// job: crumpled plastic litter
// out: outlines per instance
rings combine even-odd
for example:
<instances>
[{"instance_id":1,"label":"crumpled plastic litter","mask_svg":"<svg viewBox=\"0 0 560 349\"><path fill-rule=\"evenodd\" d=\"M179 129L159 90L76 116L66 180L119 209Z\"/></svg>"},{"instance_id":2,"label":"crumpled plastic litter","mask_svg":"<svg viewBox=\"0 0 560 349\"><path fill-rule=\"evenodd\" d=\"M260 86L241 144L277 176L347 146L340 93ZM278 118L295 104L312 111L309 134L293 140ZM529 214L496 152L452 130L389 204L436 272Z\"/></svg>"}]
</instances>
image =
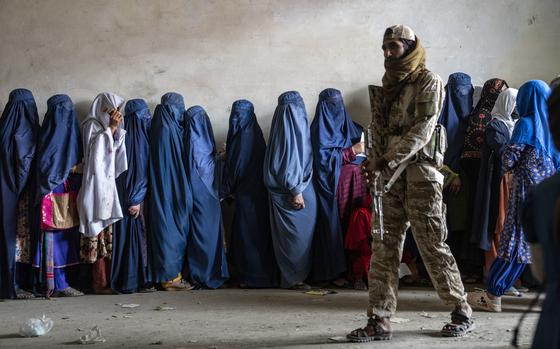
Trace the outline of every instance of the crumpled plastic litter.
<instances>
[{"instance_id":1,"label":"crumpled plastic litter","mask_svg":"<svg viewBox=\"0 0 560 349\"><path fill-rule=\"evenodd\" d=\"M105 342L106 340L101 334L101 332L98 326L94 326L86 335L82 336L81 336L79 340L81 344L92 344Z\"/></svg>"},{"instance_id":2,"label":"crumpled plastic litter","mask_svg":"<svg viewBox=\"0 0 560 349\"><path fill-rule=\"evenodd\" d=\"M122 303L121 308L135 308L140 306L140 304L136 304L133 303L129 304L123 304Z\"/></svg>"},{"instance_id":3,"label":"crumpled plastic litter","mask_svg":"<svg viewBox=\"0 0 560 349\"><path fill-rule=\"evenodd\" d=\"M32 318L28 319L20 326L19 333L22 337L36 337L44 335L49 332L52 328L54 324L53 319L47 318L44 313L41 318Z\"/></svg>"}]
</instances>

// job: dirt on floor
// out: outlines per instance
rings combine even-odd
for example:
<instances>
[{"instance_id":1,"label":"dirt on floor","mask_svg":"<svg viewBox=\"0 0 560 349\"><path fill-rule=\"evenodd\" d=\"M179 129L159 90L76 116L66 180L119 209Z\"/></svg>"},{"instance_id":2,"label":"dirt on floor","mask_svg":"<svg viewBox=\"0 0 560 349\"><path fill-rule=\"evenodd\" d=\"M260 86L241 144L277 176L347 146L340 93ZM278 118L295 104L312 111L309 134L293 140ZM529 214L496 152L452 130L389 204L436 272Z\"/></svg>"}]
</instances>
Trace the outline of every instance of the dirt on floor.
<instances>
[{"instance_id":1,"label":"dirt on floor","mask_svg":"<svg viewBox=\"0 0 560 349\"><path fill-rule=\"evenodd\" d=\"M476 331L464 338L441 338L438 332L449 319L451 307L444 304L432 289L405 289L400 291L398 311L393 319L393 337L391 341L361 344L345 343L345 336L350 330L366 325L367 292L336 289L337 294L309 295L301 291L223 289L210 291L162 292L126 295L91 295L75 298L58 298L0 302L0 348L77 348L84 347L78 340L94 326L98 326L106 342L89 345L90 348L206 348L374 348L509 348L518 319L535 295L526 293L523 298L503 297L503 313L475 313ZM43 314L55 321L51 332L41 337L23 338L18 335L19 326L28 318ZM528 315L520 332L520 342L524 348L529 347L538 316L538 309ZM137 307L125 307L135 303Z\"/></svg>"}]
</instances>

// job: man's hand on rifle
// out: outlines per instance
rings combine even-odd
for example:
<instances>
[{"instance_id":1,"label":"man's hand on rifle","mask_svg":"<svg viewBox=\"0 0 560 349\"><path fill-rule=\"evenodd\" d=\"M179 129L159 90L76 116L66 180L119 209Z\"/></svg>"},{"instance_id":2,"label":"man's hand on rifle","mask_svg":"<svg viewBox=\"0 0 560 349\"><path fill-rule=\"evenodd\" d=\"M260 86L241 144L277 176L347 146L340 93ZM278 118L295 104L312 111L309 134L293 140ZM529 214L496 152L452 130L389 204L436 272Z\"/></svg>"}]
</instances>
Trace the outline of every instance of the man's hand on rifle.
<instances>
[{"instance_id":1,"label":"man's hand on rifle","mask_svg":"<svg viewBox=\"0 0 560 349\"><path fill-rule=\"evenodd\" d=\"M368 185L373 185L373 181L375 177L375 172L382 172L387 166L387 161L382 157L374 161L367 160L363 162L361 167L362 175L365 179Z\"/></svg>"}]
</instances>

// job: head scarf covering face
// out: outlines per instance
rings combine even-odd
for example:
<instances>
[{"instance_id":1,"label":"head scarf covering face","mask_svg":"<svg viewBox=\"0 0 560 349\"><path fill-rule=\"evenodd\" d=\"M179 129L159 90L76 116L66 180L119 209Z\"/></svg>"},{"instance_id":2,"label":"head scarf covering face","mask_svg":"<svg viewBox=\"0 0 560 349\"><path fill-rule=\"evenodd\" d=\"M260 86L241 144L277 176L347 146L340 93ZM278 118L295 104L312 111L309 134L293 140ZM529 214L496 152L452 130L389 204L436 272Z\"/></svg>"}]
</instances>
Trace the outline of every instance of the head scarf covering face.
<instances>
[{"instance_id":1,"label":"head scarf covering face","mask_svg":"<svg viewBox=\"0 0 560 349\"><path fill-rule=\"evenodd\" d=\"M229 135L233 136L236 135L257 120L254 111L254 106L250 101L246 100L236 100L232 105L229 121Z\"/></svg>"},{"instance_id":2,"label":"head scarf covering face","mask_svg":"<svg viewBox=\"0 0 560 349\"><path fill-rule=\"evenodd\" d=\"M557 149L560 149L560 85L553 89L553 91L550 96L548 100L549 120L549 124L552 136L554 139Z\"/></svg>"},{"instance_id":3,"label":"head scarf covering face","mask_svg":"<svg viewBox=\"0 0 560 349\"><path fill-rule=\"evenodd\" d=\"M104 128L109 127L110 121L110 116L109 112L116 109L122 110L125 100L121 97L111 93L105 92L99 94L94 100L91 106L89 111L88 118L95 118L102 124ZM120 129L122 126L122 122L119 127Z\"/></svg>"},{"instance_id":4,"label":"head scarf covering face","mask_svg":"<svg viewBox=\"0 0 560 349\"><path fill-rule=\"evenodd\" d=\"M3 177L2 181L15 193L20 194L23 190L27 182L33 159L35 155L37 138L39 129L39 120L33 94L28 89L16 89L11 92L7 103L0 119L0 146ZM7 159L15 159L10 161Z\"/></svg>"},{"instance_id":5,"label":"head scarf covering face","mask_svg":"<svg viewBox=\"0 0 560 349\"><path fill-rule=\"evenodd\" d=\"M397 98L405 84L409 79L413 79L421 73L425 68L426 61L424 48L418 38L416 38L416 47L404 57L397 59L385 59L385 73L382 79L382 83L385 96L385 107L387 108Z\"/></svg>"},{"instance_id":6,"label":"head scarf covering face","mask_svg":"<svg viewBox=\"0 0 560 349\"><path fill-rule=\"evenodd\" d=\"M189 154L191 167L190 171L196 171L210 192L217 196L214 184L215 166L215 158L216 152L214 135L210 120L205 110L200 106L193 106L186 111L186 116L189 127L189 133L187 141L191 144Z\"/></svg>"},{"instance_id":7,"label":"head scarf covering face","mask_svg":"<svg viewBox=\"0 0 560 349\"><path fill-rule=\"evenodd\" d=\"M149 137L151 121L151 115L147 103L142 99L133 99L126 102L124 121L124 128L127 132L127 136L125 140L128 163L128 169L125 175L124 182L125 196L128 199L123 203L128 207L137 205L143 202L147 191L148 183L147 173L149 154Z\"/></svg>"},{"instance_id":8,"label":"head scarf covering face","mask_svg":"<svg viewBox=\"0 0 560 349\"><path fill-rule=\"evenodd\" d=\"M271 126L268 146L265 158L264 175L265 184L271 192L280 194L295 195L302 193L310 183L313 171L313 160L308 121L304 103L299 93L295 91L289 91L280 95Z\"/></svg>"},{"instance_id":9,"label":"head scarf covering face","mask_svg":"<svg viewBox=\"0 0 560 349\"><path fill-rule=\"evenodd\" d=\"M548 121L548 115L547 100L550 94L550 88L545 82L538 80L531 80L522 85L518 91L517 100L517 107L519 112L520 118L516 125L511 139L509 144L524 144L534 147L539 155L543 154L552 158L555 164L556 168L560 168L560 155L554 145L550 131Z\"/></svg>"},{"instance_id":10,"label":"head scarf covering face","mask_svg":"<svg viewBox=\"0 0 560 349\"><path fill-rule=\"evenodd\" d=\"M38 142L37 155L37 200L41 199L55 188L66 180L72 168L82 160L83 152L82 141L80 135L80 130L72 100L66 95L54 95L47 102L48 109L42 124Z\"/></svg>"},{"instance_id":11,"label":"head scarf covering face","mask_svg":"<svg viewBox=\"0 0 560 349\"><path fill-rule=\"evenodd\" d=\"M181 123L184 121L185 105L183 96L175 92L168 92L161 97L161 104L169 109L177 122Z\"/></svg>"},{"instance_id":12,"label":"head scarf covering face","mask_svg":"<svg viewBox=\"0 0 560 349\"><path fill-rule=\"evenodd\" d=\"M477 115L485 112L490 113L494 105L496 100L501 92L509 87L505 80L497 78L492 78L494 79L487 80L483 86L480 99L473 111L473 115Z\"/></svg>"},{"instance_id":13,"label":"head scarf covering face","mask_svg":"<svg viewBox=\"0 0 560 349\"><path fill-rule=\"evenodd\" d=\"M311 136L313 151L313 157L315 164L315 177L319 182L322 189L333 195L335 194L339 175L342 164L342 149L347 148L358 142L361 135L361 131L347 114L341 92L331 88L325 90L320 93L315 115L311 125Z\"/></svg>"},{"instance_id":14,"label":"head scarf covering face","mask_svg":"<svg viewBox=\"0 0 560 349\"><path fill-rule=\"evenodd\" d=\"M445 155L444 162L455 172L459 171L460 161L460 156L462 149L469 116L472 110L473 88L470 76L464 73L457 72L450 75L445 90L445 98L438 123L442 124L446 129L449 144Z\"/></svg>"},{"instance_id":15,"label":"head scarf covering face","mask_svg":"<svg viewBox=\"0 0 560 349\"><path fill-rule=\"evenodd\" d=\"M262 185L262 168L266 146L262 131L255 116L253 104L249 101L245 100L238 100L233 103L229 121L229 128L227 138L227 148L224 173L226 174L223 178L223 197L234 193L240 184L249 178L253 178Z\"/></svg>"},{"instance_id":16,"label":"head scarf covering face","mask_svg":"<svg viewBox=\"0 0 560 349\"><path fill-rule=\"evenodd\" d=\"M501 79L494 78L485 82L481 93L481 97L473 111L469 117L467 129L464 142L462 157L465 158L480 158L480 153L483 142L486 125L491 121L491 112L494 106L496 100L501 91L508 87L507 83Z\"/></svg>"},{"instance_id":17,"label":"head scarf covering face","mask_svg":"<svg viewBox=\"0 0 560 349\"><path fill-rule=\"evenodd\" d=\"M516 101L518 90L513 88L509 88L500 93L495 103L491 113L493 119L497 119L503 122L507 126L509 134L511 138L516 121L512 118L512 114L516 107Z\"/></svg>"}]
</instances>

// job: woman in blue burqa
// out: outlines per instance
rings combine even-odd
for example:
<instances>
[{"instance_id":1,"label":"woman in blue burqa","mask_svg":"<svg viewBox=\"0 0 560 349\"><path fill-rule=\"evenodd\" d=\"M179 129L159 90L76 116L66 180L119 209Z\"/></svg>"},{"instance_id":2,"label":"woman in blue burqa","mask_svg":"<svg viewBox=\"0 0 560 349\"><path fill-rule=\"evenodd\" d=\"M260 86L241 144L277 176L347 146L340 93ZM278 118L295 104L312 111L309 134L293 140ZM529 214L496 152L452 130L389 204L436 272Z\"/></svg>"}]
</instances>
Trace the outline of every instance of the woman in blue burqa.
<instances>
[{"instance_id":1,"label":"woman in blue burqa","mask_svg":"<svg viewBox=\"0 0 560 349\"><path fill-rule=\"evenodd\" d=\"M269 138L269 145L265 154L264 171L264 182L269 191L270 197L270 210L272 234L274 250L281 276L281 287L286 288L309 288L304 283L311 270L311 250L317 215L316 195L312 184L313 168L313 157L307 116L303 99L297 91L289 91L280 95L271 126Z\"/></svg>"},{"instance_id":2,"label":"woman in blue burqa","mask_svg":"<svg viewBox=\"0 0 560 349\"><path fill-rule=\"evenodd\" d=\"M79 168L83 155L83 148L79 125L77 120L73 102L67 95L55 95L47 101L47 112L42 124L37 149L36 185L35 214L38 218L33 225L34 230L39 230L34 234L35 250L33 265L39 269L39 280L46 296L82 296L83 294L70 286L67 274L68 267L80 264L80 242L79 221L76 197L81 185L82 177Z\"/></svg>"},{"instance_id":3,"label":"woman in blue burqa","mask_svg":"<svg viewBox=\"0 0 560 349\"><path fill-rule=\"evenodd\" d=\"M193 207L191 217L191 231L188 241L188 267L192 281L196 288L208 288L212 289L219 288L229 277L225 253L221 219L221 210L215 175L216 159L217 155L212 127L208 115L201 106L193 106L186 111L186 139L188 164L187 169L188 177L193 190Z\"/></svg>"},{"instance_id":4,"label":"woman in blue burqa","mask_svg":"<svg viewBox=\"0 0 560 349\"><path fill-rule=\"evenodd\" d=\"M146 263L144 215L143 211L148 185L149 137L151 118L147 103L142 99L133 99L128 101L125 108L124 123L123 128L128 132L125 140L128 165L128 170L121 174L117 180L117 187L121 204L123 210L124 218L115 224L113 230L113 250L111 284L112 289L121 293L134 293L145 287L146 281Z\"/></svg>"},{"instance_id":5,"label":"woman in blue burqa","mask_svg":"<svg viewBox=\"0 0 560 349\"><path fill-rule=\"evenodd\" d=\"M0 121L0 248L0 299L29 298L33 295L19 288L16 283L16 215L18 204L18 200L26 187L32 164L34 158L39 128L39 121L35 102L31 91L24 89L16 89L11 92Z\"/></svg>"},{"instance_id":6,"label":"woman in blue burqa","mask_svg":"<svg viewBox=\"0 0 560 349\"><path fill-rule=\"evenodd\" d=\"M184 144L184 125L185 109L183 97L176 93L170 92L161 97L161 103L155 109L150 131L149 182L147 217L149 221L148 240L149 282L160 283L164 290L184 290L191 287L182 279L182 271L186 262L187 239L190 229L190 215L192 211L192 193L187 177L186 156Z\"/></svg>"},{"instance_id":7,"label":"woman in blue burqa","mask_svg":"<svg viewBox=\"0 0 560 349\"><path fill-rule=\"evenodd\" d=\"M343 234L338 209L336 193L343 161L343 150L348 148L352 149L353 144L357 145L355 152L361 152L360 139L362 130L352 120L347 114L342 96L339 90L329 88L320 93L314 119L311 124L311 140L313 152L313 167L314 173L313 180L318 201L317 226L314 234L312 278L317 281L330 281L340 276L346 270L345 255L343 243Z\"/></svg>"},{"instance_id":8,"label":"woman in blue burqa","mask_svg":"<svg viewBox=\"0 0 560 349\"><path fill-rule=\"evenodd\" d=\"M270 226L268 195L263 180L263 165L266 146L262 131L255 116L253 104L246 100L238 100L233 103L229 121L229 129L227 137L226 156L221 191L221 197L232 197L235 201L235 211L232 226L231 242L229 253L232 263L236 269L240 286L259 288L278 287L278 269L274 255Z\"/></svg>"}]
</instances>

